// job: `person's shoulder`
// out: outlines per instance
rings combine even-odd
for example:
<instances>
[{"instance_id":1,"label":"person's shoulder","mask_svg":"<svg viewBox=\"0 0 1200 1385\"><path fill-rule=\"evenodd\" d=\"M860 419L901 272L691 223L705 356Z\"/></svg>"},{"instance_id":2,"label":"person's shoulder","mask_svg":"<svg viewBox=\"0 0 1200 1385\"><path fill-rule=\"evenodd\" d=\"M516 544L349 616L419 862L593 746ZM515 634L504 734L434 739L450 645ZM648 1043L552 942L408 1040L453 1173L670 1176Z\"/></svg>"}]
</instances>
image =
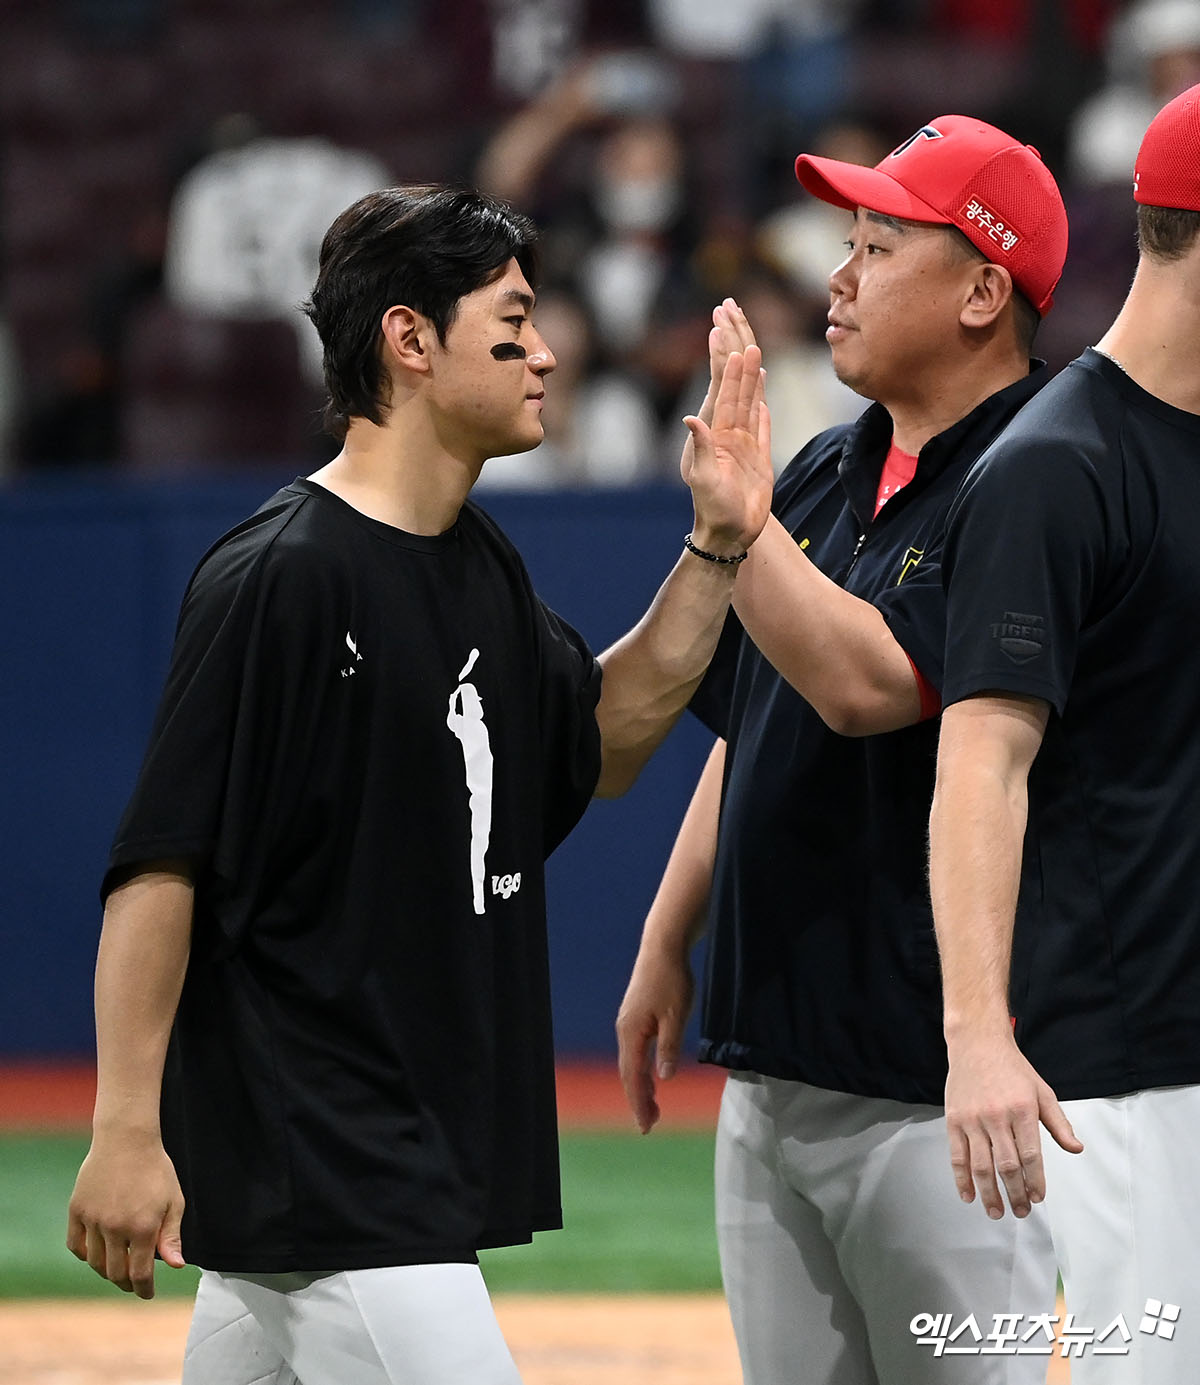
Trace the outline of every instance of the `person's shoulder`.
<instances>
[{"instance_id":1,"label":"person's shoulder","mask_svg":"<svg viewBox=\"0 0 1200 1385\"><path fill-rule=\"evenodd\" d=\"M1092 474L1105 469L1111 458L1117 457L1120 447L1120 420L1124 410L1120 395L1104 371L1095 369L1095 361L1105 359L1089 350L1048 381L1017 413L983 453L972 474L975 479L983 473L1011 479L1029 477L1044 487L1076 470Z\"/></svg>"},{"instance_id":2,"label":"person's shoulder","mask_svg":"<svg viewBox=\"0 0 1200 1385\"><path fill-rule=\"evenodd\" d=\"M1120 373L1120 368L1090 347L1045 384L1015 416L999 437L1010 442L1020 441L1028 447L1059 446L1066 440L1078 441L1103 437L1108 423L1123 411L1121 396L1112 375Z\"/></svg>"},{"instance_id":3,"label":"person's shoulder","mask_svg":"<svg viewBox=\"0 0 1200 1385\"><path fill-rule=\"evenodd\" d=\"M525 574L525 565L520 551L495 518L474 499L467 498L459 514L458 525L463 542L489 551L495 559L521 573Z\"/></svg>"},{"instance_id":4,"label":"person's shoulder","mask_svg":"<svg viewBox=\"0 0 1200 1385\"><path fill-rule=\"evenodd\" d=\"M312 531L313 506L311 496L294 483L279 490L252 514L218 538L200 560L188 591L192 596L209 592L228 592L274 567L299 565L304 554L319 549L319 541Z\"/></svg>"}]
</instances>

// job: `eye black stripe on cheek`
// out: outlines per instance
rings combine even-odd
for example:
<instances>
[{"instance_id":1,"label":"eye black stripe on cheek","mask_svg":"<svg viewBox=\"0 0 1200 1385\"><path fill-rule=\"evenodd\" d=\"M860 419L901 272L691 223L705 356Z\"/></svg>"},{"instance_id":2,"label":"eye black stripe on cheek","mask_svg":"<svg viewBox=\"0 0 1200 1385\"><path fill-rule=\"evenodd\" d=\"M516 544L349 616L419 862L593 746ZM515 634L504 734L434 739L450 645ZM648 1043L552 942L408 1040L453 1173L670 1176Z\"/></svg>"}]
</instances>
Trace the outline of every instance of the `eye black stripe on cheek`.
<instances>
[{"instance_id":1,"label":"eye black stripe on cheek","mask_svg":"<svg viewBox=\"0 0 1200 1385\"><path fill-rule=\"evenodd\" d=\"M498 361L513 361L526 359L527 353L523 347L515 343L507 342L494 345L491 349L491 356Z\"/></svg>"}]
</instances>

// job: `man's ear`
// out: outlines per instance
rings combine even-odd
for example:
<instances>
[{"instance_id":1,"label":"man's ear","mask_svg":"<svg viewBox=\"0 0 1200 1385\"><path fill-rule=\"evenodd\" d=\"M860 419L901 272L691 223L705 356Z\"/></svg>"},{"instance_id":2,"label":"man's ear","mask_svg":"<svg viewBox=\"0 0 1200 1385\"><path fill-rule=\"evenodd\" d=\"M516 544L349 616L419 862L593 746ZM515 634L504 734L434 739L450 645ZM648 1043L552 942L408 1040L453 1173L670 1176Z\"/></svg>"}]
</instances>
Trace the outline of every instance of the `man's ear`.
<instances>
[{"instance_id":1,"label":"man's ear","mask_svg":"<svg viewBox=\"0 0 1200 1385\"><path fill-rule=\"evenodd\" d=\"M435 334L432 325L425 316L406 306L396 305L386 311L381 322L385 359L389 356L397 369L423 374L428 372L430 365L430 346Z\"/></svg>"},{"instance_id":2,"label":"man's ear","mask_svg":"<svg viewBox=\"0 0 1200 1385\"><path fill-rule=\"evenodd\" d=\"M964 303L960 318L962 325L969 328L979 328L989 326L994 322L1012 298L1013 286L1011 275L1004 267L990 263L974 265L969 287L969 294Z\"/></svg>"}]
</instances>

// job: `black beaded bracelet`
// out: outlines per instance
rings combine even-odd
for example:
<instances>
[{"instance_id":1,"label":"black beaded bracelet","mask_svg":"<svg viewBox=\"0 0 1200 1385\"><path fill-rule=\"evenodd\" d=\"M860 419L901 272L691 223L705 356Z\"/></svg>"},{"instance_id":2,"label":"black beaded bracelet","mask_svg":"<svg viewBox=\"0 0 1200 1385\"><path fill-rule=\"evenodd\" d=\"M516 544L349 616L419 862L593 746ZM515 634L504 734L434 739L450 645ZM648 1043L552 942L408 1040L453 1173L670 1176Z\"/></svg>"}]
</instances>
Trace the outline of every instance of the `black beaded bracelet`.
<instances>
[{"instance_id":1,"label":"black beaded bracelet","mask_svg":"<svg viewBox=\"0 0 1200 1385\"><path fill-rule=\"evenodd\" d=\"M723 565L738 565L748 557L748 551L734 556L722 556L705 551L697 547L692 540L692 534L688 533L684 538L684 545L687 551L706 561Z\"/></svg>"}]
</instances>

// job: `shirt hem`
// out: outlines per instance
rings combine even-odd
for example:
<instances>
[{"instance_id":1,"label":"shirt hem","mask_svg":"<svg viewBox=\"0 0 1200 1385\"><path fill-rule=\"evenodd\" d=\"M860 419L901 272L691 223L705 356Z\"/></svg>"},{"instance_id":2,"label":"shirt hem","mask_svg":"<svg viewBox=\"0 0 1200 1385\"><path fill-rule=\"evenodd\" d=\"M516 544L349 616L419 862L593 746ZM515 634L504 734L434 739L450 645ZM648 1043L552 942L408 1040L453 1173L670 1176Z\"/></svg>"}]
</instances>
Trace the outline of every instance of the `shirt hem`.
<instances>
[{"instance_id":1,"label":"shirt hem","mask_svg":"<svg viewBox=\"0 0 1200 1385\"><path fill-rule=\"evenodd\" d=\"M363 1247L329 1247L265 1251L227 1248L203 1248L187 1262L205 1270L239 1273L335 1272L423 1264L478 1263L478 1251L531 1242L536 1232L562 1229L562 1215L560 1211L537 1216L526 1225L488 1229L481 1233L476 1246L442 1245L419 1247L394 1245Z\"/></svg>"},{"instance_id":2,"label":"shirt hem","mask_svg":"<svg viewBox=\"0 0 1200 1385\"><path fill-rule=\"evenodd\" d=\"M736 1071L747 1071L782 1080L802 1082L824 1089L853 1095L894 1100L910 1104L944 1106L946 1073L918 1076L893 1072L869 1077L841 1069L824 1068L817 1064L781 1058L751 1045L723 1042L701 1041L698 1054L698 1061Z\"/></svg>"},{"instance_id":3,"label":"shirt hem","mask_svg":"<svg viewBox=\"0 0 1200 1385\"><path fill-rule=\"evenodd\" d=\"M1120 1097L1147 1090L1200 1084L1200 1067L1193 1065L1183 1068L1172 1068L1099 1076L1075 1080L1057 1076L1051 1068L1041 1068L1031 1056L1030 1061L1052 1088L1059 1101Z\"/></svg>"},{"instance_id":4,"label":"shirt hem","mask_svg":"<svg viewBox=\"0 0 1200 1385\"><path fill-rule=\"evenodd\" d=\"M984 696L990 694L1027 696L1036 697L1049 703L1061 717L1065 707L1067 694L1052 681L1012 674L989 672L973 675L970 679L946 680L942 690L943 706L947 707L975 696Z\"/></svg>"}]
</instances>

